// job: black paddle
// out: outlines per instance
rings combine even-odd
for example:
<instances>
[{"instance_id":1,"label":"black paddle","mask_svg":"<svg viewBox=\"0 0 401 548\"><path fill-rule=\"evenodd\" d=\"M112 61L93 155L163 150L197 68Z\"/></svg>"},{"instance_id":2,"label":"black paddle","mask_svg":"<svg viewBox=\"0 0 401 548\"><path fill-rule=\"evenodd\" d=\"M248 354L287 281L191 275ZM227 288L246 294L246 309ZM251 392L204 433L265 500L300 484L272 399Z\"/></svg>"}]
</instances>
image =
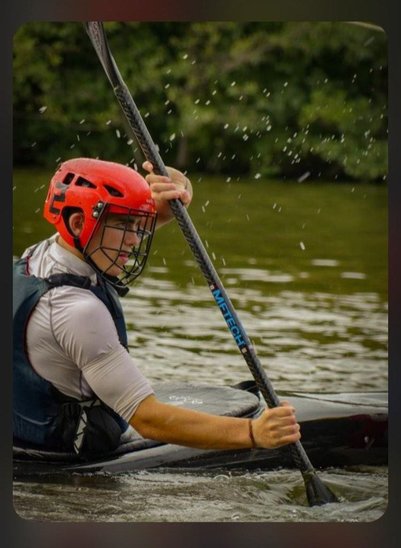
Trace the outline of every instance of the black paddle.
<instances>
[{"instance_id":1,"label":"black paddle","mask_svg":"<svg viewBox=\"0 0 401 548\"><path fill-rule=\"evenodd\" d=\"M227 325L255 380L258 387L270 408L279 406L280 402L256 355L255 351L241 323L195 228L186 209L180 200L174 199L169 202L172 210L215 299L226 321ZM168 173L137 107L126 85L123 80L109 48L102 22L87 22L85 27L130 127L134 134L143 152L146 159L152 163L156 174L168 176ZM338 502L336 497L327 486L322 483L311 463L300 441L290 445L294 462L301 472L304 480L309 505L321 505L332 502Z\"/></svg>"}]
</instances>

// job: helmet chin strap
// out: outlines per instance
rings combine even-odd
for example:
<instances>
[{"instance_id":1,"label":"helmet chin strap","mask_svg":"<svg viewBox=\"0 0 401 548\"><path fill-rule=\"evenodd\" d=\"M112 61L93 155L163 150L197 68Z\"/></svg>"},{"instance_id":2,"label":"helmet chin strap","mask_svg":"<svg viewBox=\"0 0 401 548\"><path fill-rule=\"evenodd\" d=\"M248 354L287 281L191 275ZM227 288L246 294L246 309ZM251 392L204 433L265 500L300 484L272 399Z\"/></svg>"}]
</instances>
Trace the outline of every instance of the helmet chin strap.
<instances>
[{"instance_id":1,"label":"helmet chin strap","mask_svg":"<svg viewBox=\"0 0 401 548\"><path fill-rule=\"evenodd\" d=\"M84 219L81 217L78 221L76 216L78 212L74 212L68 216L68 219L64 218L64 223L73 240L73 244L75 248L82 254L83 254L84 247L82 246L80 238L83 228Z\"/></svg>"},{"instance_id":2,"label":"helmet chin strap","mask_svg":"<svg viewBox=\"0 0 401 548\"><path fill-rule=\"evenodd\" d=\"M79 252L83 254L83 246L81 245L80 238L78 236L74 236L73 238L74 246Z\"/></svg>"}]
</instances>

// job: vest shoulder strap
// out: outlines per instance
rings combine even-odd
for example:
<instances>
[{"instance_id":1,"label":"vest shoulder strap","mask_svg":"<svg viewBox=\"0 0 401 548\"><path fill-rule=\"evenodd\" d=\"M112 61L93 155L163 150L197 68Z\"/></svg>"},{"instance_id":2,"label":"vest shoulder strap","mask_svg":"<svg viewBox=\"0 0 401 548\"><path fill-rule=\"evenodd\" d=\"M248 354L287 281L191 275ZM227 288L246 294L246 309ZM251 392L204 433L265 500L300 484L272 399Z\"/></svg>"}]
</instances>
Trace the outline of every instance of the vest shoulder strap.
<instances>
[{"instance_id":1,"label":"vest shoulder strap","mask_svg":"<svg viewBox=\"0 0 401 548\"><path fill-rule=\"evenodd\" d=\"M50 275L46 280L49 289L50 289L64 285L68 285L85 289L91 289L91 281L89 277L71 274L60 273Z\"/></svg>"}]
</instances>

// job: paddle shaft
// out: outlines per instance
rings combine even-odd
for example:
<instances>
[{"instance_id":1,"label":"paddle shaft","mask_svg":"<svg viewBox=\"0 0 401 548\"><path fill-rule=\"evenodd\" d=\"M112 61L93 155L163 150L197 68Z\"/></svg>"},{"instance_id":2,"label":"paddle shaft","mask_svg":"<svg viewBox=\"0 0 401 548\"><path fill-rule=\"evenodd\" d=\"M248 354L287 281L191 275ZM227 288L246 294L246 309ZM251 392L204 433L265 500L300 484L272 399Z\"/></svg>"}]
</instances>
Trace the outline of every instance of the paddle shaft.
<instances>
[{"instance_id":1,"label":"paddle shaft","mask_svg":"<svg viewBox=\"0 0 401 548\"><path fill-rule=\"evenodd\" d=\"M228 296L186 209L180 200L174 199L169 201L170 206L214 297L216 303L220 309L231 333L253 376L258 387L269 407L276 407L281 405L273 387L264 370ZM124 114L141 148L146 159L152 163L155 174L169 176L155 144L131 95L121 76L108 46L107 40L102 23L98 22L89 22L85 26L97 54L100 60ZM321 483L300 441L290 445L291 452L294 462L301 472L306 483L318 483L318 490L325 487ZM322 504L333 500L325 500L309 501L312 504Z\"/></svg>"}]
</instances>

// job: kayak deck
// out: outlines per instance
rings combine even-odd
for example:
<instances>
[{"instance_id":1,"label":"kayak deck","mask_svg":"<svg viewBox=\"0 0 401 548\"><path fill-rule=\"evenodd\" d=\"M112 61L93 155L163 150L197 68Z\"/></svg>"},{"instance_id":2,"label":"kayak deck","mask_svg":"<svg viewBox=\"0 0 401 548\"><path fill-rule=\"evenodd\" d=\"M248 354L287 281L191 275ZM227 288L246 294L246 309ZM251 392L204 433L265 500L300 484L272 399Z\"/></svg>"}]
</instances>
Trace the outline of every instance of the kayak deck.
<instances>
[{"instance_id":1,"label":"kayak deck","mask_svg":"<svg viewBox=\"0 0 401 548\"><path fill-rule=\"evenodd\" d=\"M388 408L386 392L351 393L343 394L292 393L279 393L280 399L287 399L296 409L298 421L301 425L302 443L313 465L319 467L355 465L387 465L387 438ZM85 473L102 472L115 474L153 468L195 469L199 470L222 469L266 470L282 467L294 467L288 446L274 450L252 449L221 451L196 449L144 439L137 434L124 443L113 453L92 461L85 461L73 454L49 452L26 447L14 447L14 477L30 475L61 473ZM242 417L257 417L265 407L253 381L246 381L234 387L216 387L179 383L162 383L154 385L156 396L164 402L219 415Z\"/></svg>"}]
</instances>

